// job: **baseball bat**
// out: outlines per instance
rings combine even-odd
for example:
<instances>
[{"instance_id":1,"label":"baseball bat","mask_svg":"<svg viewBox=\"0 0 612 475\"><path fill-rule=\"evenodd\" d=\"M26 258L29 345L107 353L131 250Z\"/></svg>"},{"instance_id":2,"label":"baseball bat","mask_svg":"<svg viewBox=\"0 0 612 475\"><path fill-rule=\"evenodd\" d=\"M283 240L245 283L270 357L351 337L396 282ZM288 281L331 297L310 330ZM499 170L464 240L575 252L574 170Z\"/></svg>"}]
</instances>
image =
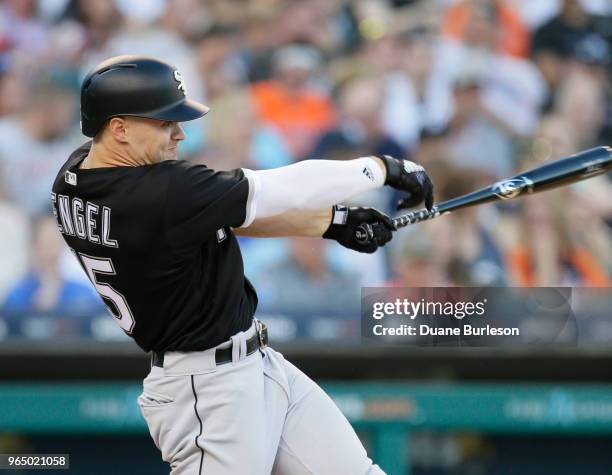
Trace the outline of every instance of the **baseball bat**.
<instances>
[{"instance_id":1,"label":"baseball bat","mask_svg":"<svg viewBox=\"0 0 612 475\"><path fill-rule=\"evenodd\" d=\"M608 146L601 146L564 158L549 162L482 189L442 202L434 206L431 211L425 208L401 215L393 219L394 225L399 228L433 218L449 212L494 201L512 199L525 194L531 194L584 180L606 172L612 168L612 148ZM362 224L355 230L355 239L362 244L368 244L374 237L372 226L368 224Z\"/></svg>"}]
</instances>

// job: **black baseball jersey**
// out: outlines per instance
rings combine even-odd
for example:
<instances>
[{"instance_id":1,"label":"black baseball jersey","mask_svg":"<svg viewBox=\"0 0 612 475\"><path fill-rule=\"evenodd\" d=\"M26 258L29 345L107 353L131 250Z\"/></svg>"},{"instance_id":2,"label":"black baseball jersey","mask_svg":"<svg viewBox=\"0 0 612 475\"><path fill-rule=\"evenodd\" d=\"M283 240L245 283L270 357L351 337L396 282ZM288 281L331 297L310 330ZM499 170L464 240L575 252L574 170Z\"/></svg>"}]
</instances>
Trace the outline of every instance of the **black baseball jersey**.
<instances>
[{"instance_id":1,"label":"black baseball jersey","mask_svg":"<svg viewBox=\"0 0 612 475\"><path fill-rule=\"evenodd\" d=\"M60 231L68 245L73 251L117 322L144 351L196 351L211 348L250 326L257 304L256 292L244 275L241 252L231 228L242 225L246 219L249 191L249 182L242 171L216 172L203 165L195 165L179 159L135 167L115 167L79 170L78 166L87 155L91 146L89 142L73 152L53 183L52 200Z\"/></svg>"}]
</instances>

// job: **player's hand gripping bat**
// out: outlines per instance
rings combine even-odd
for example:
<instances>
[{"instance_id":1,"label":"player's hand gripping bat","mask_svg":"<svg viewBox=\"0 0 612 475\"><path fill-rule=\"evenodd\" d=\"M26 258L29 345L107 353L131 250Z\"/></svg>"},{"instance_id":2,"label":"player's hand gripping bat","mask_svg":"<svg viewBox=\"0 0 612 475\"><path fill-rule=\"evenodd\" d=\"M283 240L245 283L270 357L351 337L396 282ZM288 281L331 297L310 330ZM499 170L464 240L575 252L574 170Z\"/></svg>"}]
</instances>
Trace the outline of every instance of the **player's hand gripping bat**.
<instances>
[{"instance_id":1,"label":"player's hand gripping bat","mask_svg":"<svg viewBox=\"0 0 612 475\"><path fill-rule=\"evenodd\" d=\"M511 178L498 182L488 187L442 202L434 206L430 211L425 208L404 214L393 219L394 225L398 228L436 217L442 214L461 209L494 201L512 199L523 194L531 194L584 180L606 172L612 168L612 148L608 146L600 146L568 157L547 163L516 175ZM373 239L373 231L370 224L362 224L355 230L355 239L362 244L368 244Z\"/></svg>"}]
</instances>

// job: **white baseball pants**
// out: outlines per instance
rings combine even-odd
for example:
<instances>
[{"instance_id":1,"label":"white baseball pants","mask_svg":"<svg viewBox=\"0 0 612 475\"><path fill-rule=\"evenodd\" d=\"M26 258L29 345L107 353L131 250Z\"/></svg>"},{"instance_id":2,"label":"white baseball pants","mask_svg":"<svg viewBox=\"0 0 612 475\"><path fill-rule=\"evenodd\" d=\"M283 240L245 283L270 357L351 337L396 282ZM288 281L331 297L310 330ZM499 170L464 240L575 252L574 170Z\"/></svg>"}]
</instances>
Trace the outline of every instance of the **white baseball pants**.
<instances>
[{"instance_id":1,"label":"white baseball pants","mask_svg":"<svg viewBox=\"0 0 612 475\"><path fill-rule=\"evenodd\" d=\"M220 347L232 346L233 362L216 366L213 350L187 353L173 352L164 354L164 368L153 367L143 383L143 392L138 402L153 439L164 460L170 464L172 475L384 475L383 471L369 459L359 439L345 417L319 386L270 347L246 356L246 340L255 333L254 324L248 331L238 333Z\"/></svg>"}]
</instances>

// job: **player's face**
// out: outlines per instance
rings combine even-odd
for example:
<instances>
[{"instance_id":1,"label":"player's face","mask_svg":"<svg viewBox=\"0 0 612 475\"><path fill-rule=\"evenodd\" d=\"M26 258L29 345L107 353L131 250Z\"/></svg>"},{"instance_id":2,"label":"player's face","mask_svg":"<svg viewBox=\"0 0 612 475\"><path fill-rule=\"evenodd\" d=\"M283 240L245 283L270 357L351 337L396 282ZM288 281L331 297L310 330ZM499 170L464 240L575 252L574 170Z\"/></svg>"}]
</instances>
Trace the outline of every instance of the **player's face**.
<instances>
[{"instance_id":1,"label":"player's face","mask_svg":"<svg viewBox=\"0 0 612 475\"><path fill-rule=\"evenodd\" d=\"M163 121L151 119L132 117L128 117L126 126L128 139L133 154L142 162L148 164L158 163L167 160L176 160L178 152L178 143L186 137L179 122Z\"/></svg>"}]
</instances>

